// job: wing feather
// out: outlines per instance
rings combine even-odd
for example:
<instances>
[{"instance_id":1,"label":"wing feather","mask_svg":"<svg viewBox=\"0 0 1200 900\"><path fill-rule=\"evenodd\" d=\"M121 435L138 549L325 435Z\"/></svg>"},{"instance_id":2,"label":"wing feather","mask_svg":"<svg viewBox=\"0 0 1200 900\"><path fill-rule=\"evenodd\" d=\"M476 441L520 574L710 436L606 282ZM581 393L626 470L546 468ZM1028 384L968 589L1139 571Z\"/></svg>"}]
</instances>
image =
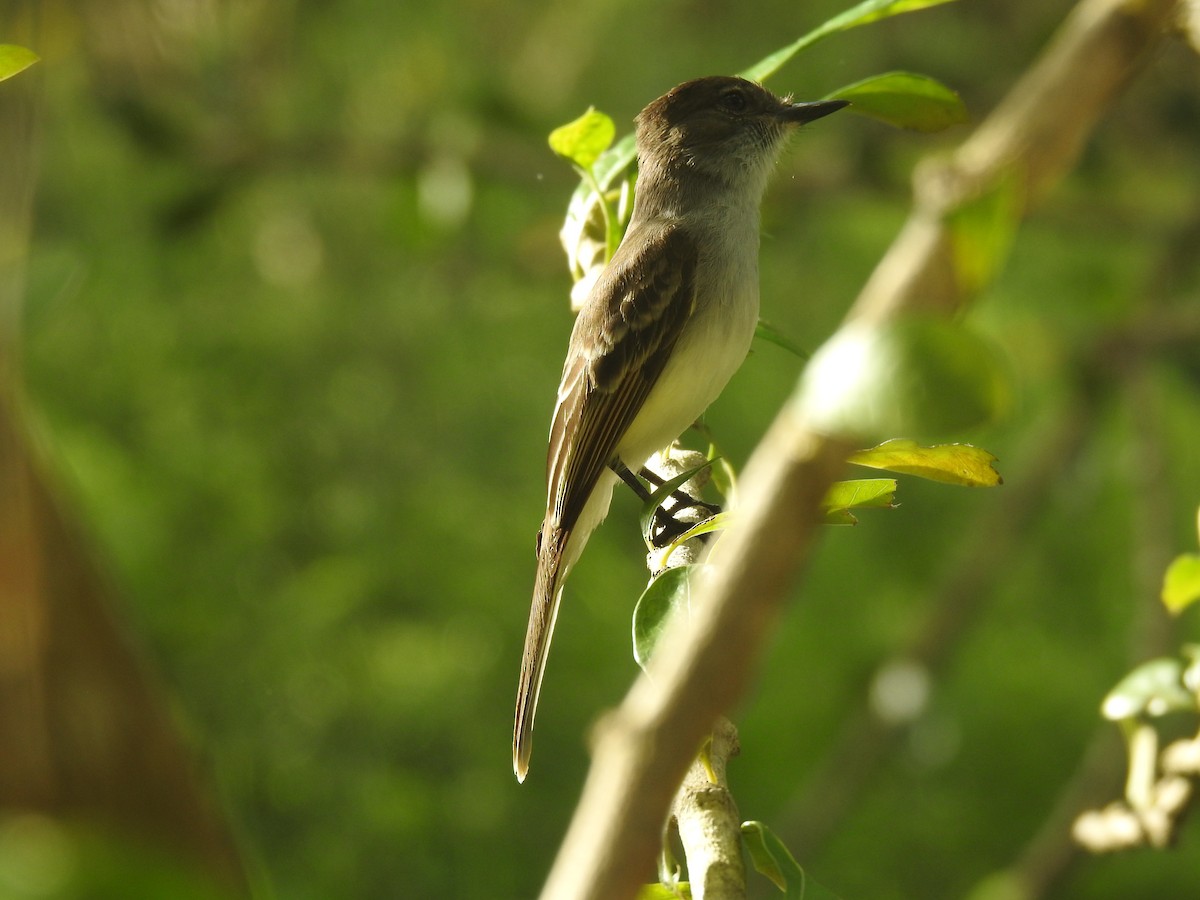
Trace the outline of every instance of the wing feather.
<instances>
[{"instance_id":1,"label":"wing feather","mask_svg":"<svg viewBox=\"0 0 1200 900\"><path fill-rule=\"evenodd\" d=\"M687 233L671 225L650 225L630 234L596 285L573 330L551 430L548 459L548 519L570 531L619 442L653 388L694 306L696 249Z\"/></svg>"}]
</instances>

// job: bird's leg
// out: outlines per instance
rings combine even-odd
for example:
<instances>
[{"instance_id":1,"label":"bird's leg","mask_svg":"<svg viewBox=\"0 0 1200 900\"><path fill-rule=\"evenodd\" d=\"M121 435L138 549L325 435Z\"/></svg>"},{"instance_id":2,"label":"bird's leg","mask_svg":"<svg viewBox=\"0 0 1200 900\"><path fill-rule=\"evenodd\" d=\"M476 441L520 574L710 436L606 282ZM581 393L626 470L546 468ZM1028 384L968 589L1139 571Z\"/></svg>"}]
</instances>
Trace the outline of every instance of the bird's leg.
<instances>
[{"instance_id":1,"label":"bird's leg","mask_svg":"<svg viewBox=\"0 0 1200 900\"><path fill-rule=\"evenodd\" d=\"M618 477L629 486L643 503L650 499L652 491L648 490L640 478L636 475L617 457L610 461L609 466ZM657 485L662 484L661 480L646 479ZM642 469L643 477L648 470Z\"/></svg>"},{"instance_id":2,"label":"bird's leg","mask_svg":"<svg viewBox=\"0 0 1200 900\"><path fill-rule=\"evenodd\" d=\"M702 502L679 488L668 495L668 499L674 500L674 508L668 511L661 503L656 510L653 543L659 547L666 545L696 523L678 520L676 512L691 508L701 512L704 518L719 512L720 508ZM626 483L644 503L651 498L653 491L647 488L645 482L658 487L664 483L664 479L644 466L636 476L620 459L613 459L608 466Z\"/></svg>"},{"instance_id":3,"label":"bird's leg","mask_svg":"<svg viewBox=\"0 0 1200 900\"><path fill-rule=\"evenodd\" d=\"M671 512L673 519L673 514L682 510L691 508L701 513L703 518L707 518L721 511L721 506L706 503L689 494L681 488L672 492L669 496L675 501L675 505ZM643 467L637 475L656 486L661 486L665 480L659 475L647 467Z\"/></svg>"}]
</instances>

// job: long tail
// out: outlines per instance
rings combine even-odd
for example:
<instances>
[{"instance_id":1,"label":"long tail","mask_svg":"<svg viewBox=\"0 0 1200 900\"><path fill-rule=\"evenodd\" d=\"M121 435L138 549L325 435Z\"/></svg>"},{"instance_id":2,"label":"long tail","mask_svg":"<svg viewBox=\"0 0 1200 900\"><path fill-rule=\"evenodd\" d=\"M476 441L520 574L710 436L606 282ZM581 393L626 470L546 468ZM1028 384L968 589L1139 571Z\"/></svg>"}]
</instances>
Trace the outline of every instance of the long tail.
<instances>
[{"instance_id":1,"label":"long tail","mask_svg":"<svg viewBox=\"0 0 1200 900\"><path fill-rule=\"evenodd\" d=\"M535 584L517 692L513 739L513 767L518 781L522 783L528 771L532 747L532 734L539 695L562 592L560 575L564 550L570 533L560 528L547 525L541 535Z\"/></svg>"}]
</instances>

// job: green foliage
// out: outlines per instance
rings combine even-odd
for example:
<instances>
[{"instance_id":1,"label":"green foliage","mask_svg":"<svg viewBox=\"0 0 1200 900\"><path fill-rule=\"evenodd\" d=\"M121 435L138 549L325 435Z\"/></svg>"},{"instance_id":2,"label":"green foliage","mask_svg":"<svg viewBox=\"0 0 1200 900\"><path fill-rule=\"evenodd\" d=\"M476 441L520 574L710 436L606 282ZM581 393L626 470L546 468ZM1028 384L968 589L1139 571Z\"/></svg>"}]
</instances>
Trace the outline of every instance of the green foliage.
<instances>
[{"instance_id":1,"label":"green foliage","mask_svg":"<svg viewBox=\"0 0 1200 900\"><path fill-rule=\"evenodd\" d=\"M544 488L545 430L570 322L556 234L574 173L546 152L548 126L595 103L624 121L653 93L731 60L758 59L781 32L836 12L841 2L710 5L690 24L646 5L635 29L618 6L599 4L583 17L551 5L366 4L240 4L230 16L160 16L146 3L81 23L71 3L45 21L57 72L45 81L35 219L19 322L27 401L61 497L115 588L114 612L146 655L253 863L278 898L536 897L587 769L587 727L629 685L629 607L644 581L630 492L622 491L570 580L538 727L541 762L524 786L514 785L506 745ZM808 868L848 898L958 897L1025 847L1085 754L1099 700L1126 667L1144 477L1125 478L1147 434L1132 422L1119 375L1089 368L1083 451L1058 458L1026 526L939 651L928 714L897 738L841 813L817 804L798 773L822 771L822 788L855 788L849 768L828 758L880 661L906 649L938 611L935 589L978 535L981 497L906 479L902 505L868 528L828 529L738 718L743 754L733 771L740 806L771 822ZM1160 273L1166 243L1187 233L1200 191L1194 85L1165 76L1135 85L1084 154L1084 165L1022 229L971 321L1010 357L1019 399L1010 417L969 438L1004 458L1006 482L1024 484L1053 423L1078 411L1081 360L1094 360L1095 337L1156 320L1148 284L1166 284L1188 309L1200 282L1186 258ZM905 218L912 162L943 142L848 118L796 141L764 203L763 313L801 347L818 348ZM819 43L786 73L786 87L816 98L841 83L884 68L929 71L984 111L1046 43L1063 5L973 0ZM1200 423L1193 351L1178 348L1135 367L1163 420L1156 442L1179 548L1194 550ZM1061 876L1061 894L1080 900L1188 896L1200 878L1200 829L1189 823L1175 853L1079 861ZM708 414L724 459L743 464L795 378L792 358L760 348ZM445 181L465 189L466 213L450 222L433 214ZM619 210L623 180L603 173L603 155L593 170ZM1191 607L1177 627L1194 638Z\"/></svg>"},{"instance_id":2,"label":"green foliage","mask_svg":"<svg viewBox=\"0 0 1200 900\"><path fill-rule=\"evenodd\" d=\"M866 0L835 16L789 45L769 55L740 73L750 80L763 81L792 59L795 55L826 37L893 16L940 5L954 0Z\"/></svg>"},{"instance_id":3,"label":"green foliage","mask_svg":"<svg viewBox=\"0 0 1200 900\"><path fill-rule=\"evenodd\" d=\"M639 666L645 669L659 640L665 632L671 619L677 614L688 615L690 610L691 580L693 573L705 569L700 565L687 565L667 568L653 578L638 600L633 613L633 636L634 656Z\"/></svg>"},{"instance_id":4,"label":"green foliage","mask_svg":"<svg viewBox=\"0 0 1200 900\"><path fill-rule=\"evenodd\" d=\"M152 900L169 897L173 900L233 900L233 892L223 890L160 849L140 845L113 832L72 825L34 813L10 813L0 818L0 895L7 900Z\"/></svg>"},{"instance_id":5,"label":"green foliage","mask_svg":"<svg viewBox=\"0 0 1200 900\"><path fill-rule=\"evenodd\" d=\"M689 900L692 896L689 882L678 882L673 887L657 882L642 885L637 895L637 900Z\"/></svg>"},{"instance_id":6,"label":"green foliage","mask_svg":"<svg viewBox=\"0 0 1200 900\"><path fill-rule=\"evenodd\" d=\"M588 111L574 121L556 129L549 135L549 144L555 153L571 161L582 170L590 170L598 158L611 144L615 136L615 125L610 117L589 107Z\"/></svg>"},{"instance_id":7,"label":"green foliage","mask_svg":"<svg viewBox=\"0 0 1200 900\"><path fill-rule=\"evenodd\" d=\"M1167 608L1173 613L1178 613L1200 599L1200 555L1192 554L1184 554L1177 557L1168 568L1165 574L1162 592L1162 599Z\"/></svg>"},{"instance_id":8,"label":"green foliage","mask_svg":"<svg viewBox=\"0 0 1200 900\"><path fill-rule=\"evenodd\" d=\"M994 466L996 457L985 450L966 444L937 445L926 447L908 439L891 439L872 448L854 453L847 461L857 465L912 475L941 483L978 487L992 487L1002 483L1002 478Z\"/></svg>"},{"instance_id":9,"label":"green foliage","mask_svg":"<svg viewBox=\"0 0 1200 900\"><path fill-rule=\"evenodd\" d=\"M852 525L857 524L857 518L849 511L853 509L878 508L890 509L895 507L894 497L897 485L895 479L859 479L855 480L835 482L824 499L823 506L826 524Z\"/></svg>"},{"instance_id":10,"label":"green foliage","mask_svg":"<svg viewBox=\"0 0 1200 900\"><path fill-rule=\"evenodd\" d=\"M39 55L24 47L8 44L0 44L0 82L12 77L28 68L40 60Z\"/></svg>"},{"instance_id":11,"label":"green foliage","mask_svg":"<svg viewBox=\"0 0 1200 900\"><path fill-rule=\"evenodd\" d=\"M941 83L927 76L904 72L891 72L868 78L841 88L829 95L828 99L844 99L852 104L851 111L872 117L897 127L926 132L937 132L968 121L967 111L960 97Z\"/></svg>"},{"instance_id":12,"label":"green foliage","mask_svg":"<svg viewBox=\"0 0 1200 900\"><path fill-rule=\"evenodd\" d=\"M769 827L759 821L746 821L741 826L743 843L756 870L772 881L788 900L837 900L836 895L809 879L785 845Z\"/></svg>"}]
</instances>

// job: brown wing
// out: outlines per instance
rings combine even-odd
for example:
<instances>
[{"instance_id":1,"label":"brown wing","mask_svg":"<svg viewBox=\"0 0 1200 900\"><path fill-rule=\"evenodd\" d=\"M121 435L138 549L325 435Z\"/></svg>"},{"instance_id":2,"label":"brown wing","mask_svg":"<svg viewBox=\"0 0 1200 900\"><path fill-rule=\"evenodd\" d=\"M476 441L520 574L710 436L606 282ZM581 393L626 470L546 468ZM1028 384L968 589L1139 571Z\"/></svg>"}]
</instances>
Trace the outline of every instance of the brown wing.
<instances>
[{"instance_id":1,"label":"brown wing","mask_svg":"<svg viewBox=\"0 0 1200 900\"><path fill-rule=\"evenodd\" d=\"M694 306L696 249L687 233L672 225L647 225L629 234L597 283L574 325L551 429L547 464L548 492L547 520L570 532L602 471L613 458L614 450L653 388Z\"/></svg>"}]
</instances>

